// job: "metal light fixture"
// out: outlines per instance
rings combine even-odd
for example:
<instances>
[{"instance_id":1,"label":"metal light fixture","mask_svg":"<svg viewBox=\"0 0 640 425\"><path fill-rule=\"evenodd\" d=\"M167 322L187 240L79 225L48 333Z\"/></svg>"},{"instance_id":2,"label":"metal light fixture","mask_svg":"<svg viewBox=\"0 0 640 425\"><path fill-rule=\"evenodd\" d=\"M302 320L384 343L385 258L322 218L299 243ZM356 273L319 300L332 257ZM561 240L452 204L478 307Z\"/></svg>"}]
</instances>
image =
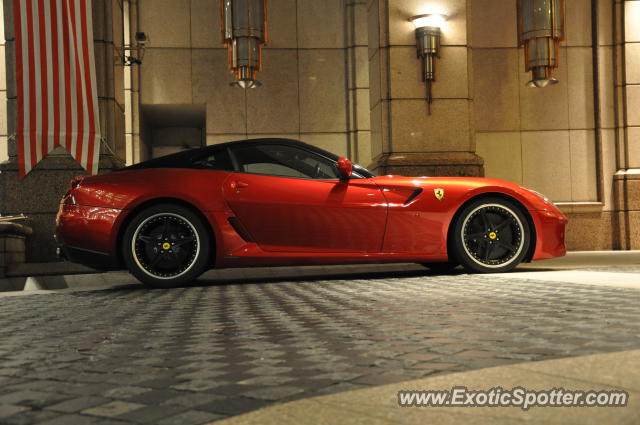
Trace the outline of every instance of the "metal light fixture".
<instances>
[{"instance_id":1,"label":"metal light fixture","mask_svg":"<svg viewBox=\"0 0 640 425\"><path fill-rule=\"evenodd\" d=\"M229 68L235 79L231 84L242 88L252 88L262 85L256 78L256 72L262 70L262 47L267 43L267 0L221 0L222 37L229 54Z\"/></svg>"},{"instance_id":2,"label":"metal light fixture","mask_svg":"<svg viewBox=\"0 0 640 425\"><path fill-rule=\"evenodd\" d=\"M411 17L409 21L413 23L415 27L415 33L417 45L417 56L422 59L422 79L426 84L427 90L426 96L429 107L432 102L432 84L436 79L435 59L440 57L440 47L441 27L447 18L444 14L424 14Z\"/></svg>"},{"instance_id":3,"label":"metal light fixture","mask_svg":"<svg viewBox=\"0 0 640 425\"><path fill-rule=\"evenodd\" d=\"M519 45L524 46L526 71L532 73L532 80L526 84L530 87L542 88L549 85L559 83L553 75L554 70L558 67L558 58L559 44L564 38L564 27L565 13L564 0L518 0L518 25Z\"/></svg>"}]
</instances>

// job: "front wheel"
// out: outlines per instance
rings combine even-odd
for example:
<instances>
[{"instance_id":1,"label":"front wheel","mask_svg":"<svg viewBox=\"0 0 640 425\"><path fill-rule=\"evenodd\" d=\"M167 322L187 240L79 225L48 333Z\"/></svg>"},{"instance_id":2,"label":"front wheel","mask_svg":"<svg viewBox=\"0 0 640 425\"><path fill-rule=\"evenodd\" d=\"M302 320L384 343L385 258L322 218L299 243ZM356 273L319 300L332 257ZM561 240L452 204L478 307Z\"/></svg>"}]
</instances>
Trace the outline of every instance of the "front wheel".
<instances>
[{"instance_id":1,"label":"front wheel","mask_svg":"<svg viewBox=\"0 0 640 425\"><path fill-rule=\"evenodd\" d=\"M516 267L524 258L529 248L531 237L529 226L526 218L519 208L510 202L499 198L485 198L472 203L463 209L454 224L453 241L454 255L462 266L469 271L484 273L506 272Z\"/></svg>"},{"instance_id":2,"label":"front wheel","mask_svg":"<svg viewBox=\"0 0 640 425\"><path fill-rule=\"evenodd\" d=\"M133 219L126 228L122 245L124 261L130 272L139 280L148 286L165 288L179 286L191 282L204 272L209 262L211 241L204 223L195 213L181 206L172 204L158 204L144 210Z\"/></svg>"}]
</instances>

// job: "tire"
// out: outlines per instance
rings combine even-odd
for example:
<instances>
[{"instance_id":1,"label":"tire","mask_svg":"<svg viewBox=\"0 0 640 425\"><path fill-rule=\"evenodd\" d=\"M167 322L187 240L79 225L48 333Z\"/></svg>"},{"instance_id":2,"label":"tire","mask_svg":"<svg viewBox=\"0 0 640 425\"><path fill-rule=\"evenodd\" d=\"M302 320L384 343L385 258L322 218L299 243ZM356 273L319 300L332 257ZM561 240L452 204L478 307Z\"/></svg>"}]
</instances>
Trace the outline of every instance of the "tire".
<instances>
[{"instance_id":1,"label":"tire","mask_svg":"<svg viewBox=\"0 0 640 425\"><path fill-rule=\"evenodd\" d=\"M426 267L431 271L437 274L448 274L452 273L459 264L455 262L447 261L448 262L426 263L421 264Z\"/></svg>"},{"instance_id":2,"label":"tire","mask_svg":"<svg viewBox=\"0 0 640 425\"><path fill-rule=\"evenodd\" d=\"M180 286L192 282L205 271L209 263L211 250L211 240L205 224L195 213L184 207L173 204L158 204L145 209L133 218L126 228L122 242L123 258L128 270L145 285L157 288L167 288Z\"/></svg>"},{"instance_id":3,"label":"tire","mask_svg":"<svg viewBox=\"0 0 640 425\"><path fill-rule=\"evenodd\" d=\"M454 225L452 246L454 250L453 254L457 260L467 271L479 273L496 273L509 271L516 267L524 258L528 251L531 240L531 234L528 222L521 210L513 203L500 198L484 198L471 203L462 209Z\"/></svg>"}]
</instances>

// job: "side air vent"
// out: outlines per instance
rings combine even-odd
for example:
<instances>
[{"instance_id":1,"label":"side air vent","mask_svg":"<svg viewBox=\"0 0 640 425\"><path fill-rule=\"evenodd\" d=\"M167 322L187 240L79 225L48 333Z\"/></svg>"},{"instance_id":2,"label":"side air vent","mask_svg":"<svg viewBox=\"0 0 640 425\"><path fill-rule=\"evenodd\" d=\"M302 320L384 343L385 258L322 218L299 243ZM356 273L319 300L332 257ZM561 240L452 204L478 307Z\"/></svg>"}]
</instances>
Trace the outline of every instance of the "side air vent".
<instances>
[{"instance_id":1,"label":"side air vent","mask_svg":"<svg viewBox=\"0 0 640 425\"><path fill-rule=\"evenodd\" d=\"M239 235L241 238L248 242L254 242L250 235L237 219L236 217L231 217L227 219L230 224Z\"/></svg>"},{"instance_id":2,"label":"side air vent","mask_svg":"<svg viewBox=\"0 0 640 425\"><path fill-rule=\"evenodd\" d=\"M422 188L418 188L410 195L404 203L403 205L407 205L412 201L419 195L421 194L423 190Z\"/></svg>"}]
</instances>

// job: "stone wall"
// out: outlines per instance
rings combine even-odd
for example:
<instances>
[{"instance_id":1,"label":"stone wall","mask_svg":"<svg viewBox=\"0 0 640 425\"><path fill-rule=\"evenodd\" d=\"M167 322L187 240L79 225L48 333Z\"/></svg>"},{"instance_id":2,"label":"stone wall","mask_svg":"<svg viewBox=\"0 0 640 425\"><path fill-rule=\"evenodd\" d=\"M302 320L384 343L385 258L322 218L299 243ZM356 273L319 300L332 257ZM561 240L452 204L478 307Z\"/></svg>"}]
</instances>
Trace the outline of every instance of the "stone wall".
<instances>
[{"instance_id":1,"label":"stone wall","mask_svg":"<svg viewBox=\"0 0 640 425\"><path fill-rule=\"evenodd\" d=\"M5 54L6 50L5 45L4 18L4 0L0 0L0 81L0 163L6 161L8 158L8 136L7 123L8 119L7 112L7 88Z\"/></svg>"},{"instance_id":2,"label":"stone wall","mask_svg":"<svg viewBox=\"0 0 640 425\"><path fill-rule=\"evenodd\" d=\"M622 226L629 216L619 217L620 205L624 205L630 192L614 189L614 177L618 171L639 166L633 163L634 155L625 164L625 146L638 146L639 142L631 130L625 130L625 110L640 110L640 103L623 92L622 74L622 57L636 57L632 49L621 45L626 38L621 35L625 27L623 2L611 0L566 0L566 18L565 39L560 47L559 67L555 74L560 83L543 89L533 89L525 86L531 75L524 70L524 52L517 44L516 0L478 0L473 2L472 17L473 74L475 90L474 105L477 153L484 158L486 175L516 182L540 191L557 203L570 219L567 232L567 247L576 250L629 248L629 238ZM627 25L638 26L640 14L635 21L628 20ZM626 131L628 143L620 141ZM626 2L628 10L633 2Z\"/></svg>"},{"instance_id":3,"label":"stone wall","mask_svg":"<svg viewBox=\"0 0 640 425\"><path fill-rule=\"evenodd\" d=\"M616 27L615 40L616 73L615 96L617 109L616 150L618 169L615 176L616 212L614 219L620 235L620 248L625 249L640 249L640 1L636 0L616 1L614 14Z\"/></svg>"}]
</instances>

